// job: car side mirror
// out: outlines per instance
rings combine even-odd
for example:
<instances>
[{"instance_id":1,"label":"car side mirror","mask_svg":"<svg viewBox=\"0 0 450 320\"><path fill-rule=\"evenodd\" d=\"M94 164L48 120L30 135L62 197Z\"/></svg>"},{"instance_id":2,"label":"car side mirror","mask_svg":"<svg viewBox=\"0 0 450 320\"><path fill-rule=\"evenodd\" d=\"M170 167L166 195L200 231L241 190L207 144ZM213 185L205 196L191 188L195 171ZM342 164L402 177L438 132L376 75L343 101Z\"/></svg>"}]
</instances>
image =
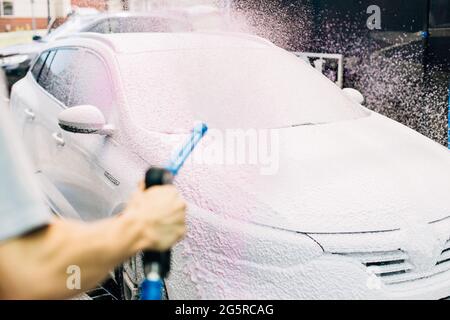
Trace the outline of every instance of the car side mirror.
<instances>
[{"instance_id":1,"label":"car side mirror","mask_svg":"<svg viewBox=\"0 0 450 320\"><path fill-rule=\"evenodd\" d=\"M42 40L42 36L38 35L33 35L32 40L35 41L41 41Z\"/></svg>"},{"instance_id":2,"label":"car side mirror","mask_svg":"<svg viewBox=\"0 0 450 320\"><path fill-rule=\"evenodd\" d=\"M59 114L58 119L58 124L64 131L81 134L88 134L111 135L113 132L113 127L107 124L103 114L97 107L89 105L80 105L82 106L77 106L66 109Z\"/></svg>"},{"instance_id":3,"label":"car side mirror","mask_svg":"<svg viewBox=\"0 0 450 320\"><path fill-rule=\"evenodd\" d=\"M362 93L359 91L355 89L351 88L344 88L343 91L346 96L355 102L361 105L363 105L365 101L365 99Z\"/></svg>"}]
</instances>

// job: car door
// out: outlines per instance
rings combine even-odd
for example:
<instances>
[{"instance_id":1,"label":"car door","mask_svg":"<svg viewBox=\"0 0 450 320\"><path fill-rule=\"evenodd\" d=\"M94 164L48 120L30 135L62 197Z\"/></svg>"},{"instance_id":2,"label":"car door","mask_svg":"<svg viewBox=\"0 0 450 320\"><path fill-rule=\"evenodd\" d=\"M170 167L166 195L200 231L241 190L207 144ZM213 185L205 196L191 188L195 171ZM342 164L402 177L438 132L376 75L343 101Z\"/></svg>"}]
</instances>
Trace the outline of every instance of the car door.
<instances>
[{"instance_id":1,"label":"car door","mask_svg":"<svg viewBox=\"0 0 450 320\"><path fill-rule=\"evenodd\" d=\"M69 47L64 47L50 50L41 55L19 91L23 93L12 104L17 105L16 111L25 118L21 120L24 138L33 156L36 172L52 209L57 213L67 217L91 220L93 212L100 216L105 215L110 210L101 204L105 203L99 195L99 181L91 174L93 166L91 158L83 148L79 148L77 144L84 143L90 146L101 143L103 136L75 137L61 129L58 124L58 115L69 106L69 102L76 78L83 66L84 49Z\"/></svg>"},{"instance_id":2,"label":"car door","mask_svg":"<svg viewBox=\"0 0 450 320\"><path fill-rule=\"evenodd\" d=\"M35 63L30 76L17 83L11 94L10 106L18 125L18 127L21 133L28 152L33 164L36 166L37 159L36 146L38 142L35 135L33 133L36 127L36 110L34 110L33 97L37 93L33 89L33 83L35 82L32 78L36 75L38 76L48 56L49 52L45 52L40 55Z\"/></svg>"},{"instance_id":3,"label":"car door","mask_svg":"<svg viewBox=\"0 0 450 320\"><path fill-rule=\"evenodd\" d=\"M83 220L88 221L100 219L108 216L115 212L117 204L121 198L118 189L120 182L113 173L108 171L108 161L119 148L112 137L95 134L77 134L69 132L60 132L65 143L64 150L60 155L60 159L54 163L55 167L54 172L57 172L56 181L59 188ZM116 100L110 73L104 60L96 52L86 49L80 49L82 53L82 62L75 69L74 79L67 103L67 108L83 105L92 105L100 110L109 124L113 124L115 120L115 112Z\"/></svg>"},{"instance_id":4,"label":"car door","mask_svg":"<svg viewBox=\"0 0 450 320\"><path fill-rule=\"evenodd\" d=\"M66 212L66 215L74 218L78 216L58 187L58 179L61 175L61 170L58 164L62 163L63 159L66 154L65 143L57 121L58 114L64 109L69 97L71 87L74 79L73 68L80 59L80 51L75 48L60 48L45 51L38 59L19 89L22 93L18 99L20 103L13 102L16 105L20 105L24 115L28 118L23 127L23 136L33 157L36 173L42 185L50 205L56 213Z\"/></svg>"}]
</instances>

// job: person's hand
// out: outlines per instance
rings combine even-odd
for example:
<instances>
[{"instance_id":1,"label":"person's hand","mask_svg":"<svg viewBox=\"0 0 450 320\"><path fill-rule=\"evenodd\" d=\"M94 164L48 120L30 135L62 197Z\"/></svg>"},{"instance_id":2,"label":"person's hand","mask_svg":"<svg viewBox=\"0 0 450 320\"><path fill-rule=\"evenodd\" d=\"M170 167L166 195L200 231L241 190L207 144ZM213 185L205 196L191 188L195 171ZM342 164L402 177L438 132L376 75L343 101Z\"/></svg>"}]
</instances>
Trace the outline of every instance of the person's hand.
<instances>
[{"instance_id":1,"label":"person's hand","mask_svg":"<svg viewBox=\"0 0 450 320\"><path fill-rule=\"evenodd\" d=\"M156 186L144 191L144 185L141 185L140 190L133 196L124 212L128 217L136 221L140 227L140 246L142 250L165 251L171 248L177 242L184 237L186 230L186 225L185 221L186 215L186 204L174 186Z\"/></svg>"}]
</instances>

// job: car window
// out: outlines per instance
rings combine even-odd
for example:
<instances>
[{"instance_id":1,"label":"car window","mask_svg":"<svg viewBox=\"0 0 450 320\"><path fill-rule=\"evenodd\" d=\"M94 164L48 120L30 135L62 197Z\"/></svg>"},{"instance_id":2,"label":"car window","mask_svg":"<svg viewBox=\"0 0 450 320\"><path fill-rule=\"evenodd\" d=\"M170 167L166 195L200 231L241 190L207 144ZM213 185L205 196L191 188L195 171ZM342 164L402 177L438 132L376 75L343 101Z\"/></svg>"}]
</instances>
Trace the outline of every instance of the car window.
<instances>
[{"instance_id":1,"label":"car window","mask_svg":"<svg viewBox=\"0 0 450 320\"><path fill-rule=\"evenodd\" d=\"M106 64L94 53L87 50L83 56L83 63L78 69L76 80L74 84L71 97L68 106L70 107L80 105L92 105L100 109L107 120L112 113L113 99L113 86Z\"/></svg>"},{"instance_id":2,"label":"car window","mask_svg":"<svg viewBox=\"0 0 450 320\"><path fill-rule=\"evenodd\" d=\"M49 52L47 58L44 63L38 79L38 83L43 87L45 88L45 84L47 83L48 79L49 70L54 57L56 53L56 50L53 50Z\"/></svg>"},{"instance_id":3,"label":"car window","mask_svg":"<svg viewBox=\"0 0 450 320\"><path fill-rule=\"evenodd\" d=\"M99 33L103 34L114 33L116 32L114 30L118 29L117 23L117 19L105 19L91 27L91 28L86 31L89 32Z\"/></svg>"},{"instance_id":4,"label":"car window","mask_svg":"<svg viewBox=\"0 0 450 320\"><path fill-rule=\"evenodd\" d=\"M450 28L450 1L448 0L432 0L431 2L430 19L430 23L431 27L438 27Z\"/></svg>"},{"instance_id":5,"label":"car window","mask_svg":"<svg viewBox=\"0 0 450 320\"><path fill-rule=\"evenodd\" d=\"M77 59L79 55L78 49L72 48L53 50L49 55L45 63L40 76L38 82L44 89L65 105L67 105L69 96L74 79L74 71L77 67Z\"/></svg>"},{"instance_id":6,"label":"car window","mask_svg":"<svg viewBox=\"0 0 450 320\"><path fill-rule=\"evenodd\" d=\"M35 79L38 80L39 78L40 73L49 53L50 52L44 52L44 53L40 55L38 59L36 61L31 71L32 74Z\"/></svg>"}]
</instances>

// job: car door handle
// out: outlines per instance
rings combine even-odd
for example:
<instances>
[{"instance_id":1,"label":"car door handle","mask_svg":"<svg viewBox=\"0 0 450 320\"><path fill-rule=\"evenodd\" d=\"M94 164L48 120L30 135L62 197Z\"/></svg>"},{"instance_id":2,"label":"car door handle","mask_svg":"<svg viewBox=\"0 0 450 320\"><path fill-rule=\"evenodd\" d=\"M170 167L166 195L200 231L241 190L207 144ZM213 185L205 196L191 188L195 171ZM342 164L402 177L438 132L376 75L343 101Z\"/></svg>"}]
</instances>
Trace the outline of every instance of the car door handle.
<instances>
[{"instance_id":1,"label":"car door handle","mask_svg":"<svg viewBox=\"0 0 450 320\"><path fill-rule=\"evenodd\" d=\"M58 133L56 132L52 134L52 138L55 140L57 145L60 146L65 146L65 142L63 138L61 133Z\"/></svg>"},{"instance_id":2,"label":"car door handle","mask_svg":"<svg viewBox=\"0 0 450 320\"><path fill-rule=\"evenodd\" d=\"M32 121L35 120L35 114L32 109L30 109L28 108L24 110L25 116L26 114L27 119L32 120Z\"/></svg>"}]
</instances>

